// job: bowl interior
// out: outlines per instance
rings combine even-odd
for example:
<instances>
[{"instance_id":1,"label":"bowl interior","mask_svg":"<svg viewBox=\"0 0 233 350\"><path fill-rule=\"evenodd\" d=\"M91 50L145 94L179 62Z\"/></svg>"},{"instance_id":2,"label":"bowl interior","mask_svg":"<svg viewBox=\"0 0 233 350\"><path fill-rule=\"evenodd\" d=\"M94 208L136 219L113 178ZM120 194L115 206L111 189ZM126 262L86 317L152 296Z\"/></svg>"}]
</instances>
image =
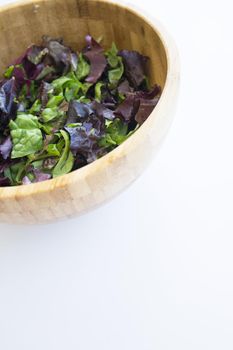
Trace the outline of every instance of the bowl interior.
<instances>
[{"instance_id":1,"label":"bowl interior","mask_svg":"<svg viewBox=\"0 0 233 350\"><path fill-rule=\"evenodd\" d=\"M132 49L137 50L141 53L150 57L150 62L149 73L151 84L156 82L163 87L165 83L167 71L167 62L165 48L159 36L151 26L145 20L130 9L110 2L91 0L51 0L43 1L39 0L25 3L14 4L0 11L0 44L1 50L0 73L16 58L23 53L26 47L33 43L38 44L40 43L42 35L46 34L52 37L63 37L66 43L73 48L78 50L83 47L85 43L84 39L86 34L90 34L95 38L102 37L102 44L106 49L114 41L119 49Z\"/></svg>"}]
</instances>

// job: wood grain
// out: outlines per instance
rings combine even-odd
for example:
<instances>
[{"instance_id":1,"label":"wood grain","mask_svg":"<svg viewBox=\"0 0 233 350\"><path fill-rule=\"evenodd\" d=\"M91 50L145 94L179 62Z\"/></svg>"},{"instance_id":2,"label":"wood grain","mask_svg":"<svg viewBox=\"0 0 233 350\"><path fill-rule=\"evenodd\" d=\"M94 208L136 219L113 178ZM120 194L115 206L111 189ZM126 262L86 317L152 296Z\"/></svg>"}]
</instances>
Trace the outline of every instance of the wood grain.
<instances>
[{"instance_id":1,"label":"wood grain","mask_svg":"<svg viewBox=\"0 0 233 350\"><path fill-rule=\"evenodd\" d=\"M134 49L150 57L150 75L151 83L156 82L162 86L163 92L160 101L148 119L136 133L116 149L100 159L83 168L61 177L40 183L24 186L0 188L0 221L12 223L43 223L71 217L86 212L91 209L110 199L125 188L137 178L148 163L151 157L159 147L172 121L172 114L175 104L179 79L178 58L175 46L160 24L140 14L135 9L106 0L40 0L21 2L0 8L0 44L1 50L0 73L4 70L7 65L23 52L26 47L33 43L39 44L43 34L47 34L53 37L63 37L67 44L78 50L84 45L84 37L88 32L96 38L102 37L102 44L106 49L114 40L119 49Z\"/></svg>"}]
</instances>

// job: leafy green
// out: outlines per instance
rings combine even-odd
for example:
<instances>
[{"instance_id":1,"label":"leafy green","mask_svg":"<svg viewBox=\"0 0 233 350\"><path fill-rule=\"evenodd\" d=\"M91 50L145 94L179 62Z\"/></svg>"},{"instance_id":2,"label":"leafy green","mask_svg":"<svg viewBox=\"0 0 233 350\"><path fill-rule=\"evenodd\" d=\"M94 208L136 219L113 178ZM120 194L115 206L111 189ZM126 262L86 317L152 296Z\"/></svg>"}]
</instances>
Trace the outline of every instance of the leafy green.
<instances>
[{"instance_id":1,"label":"leafy green","mask_svg":"<svg viewBox=\"0 0 233 350\"><path fill-rule=\"evenodd\" d=\"M95 84L95 99L97 102L101 102L101 89L104 85L104 84L103 82L99 82Z\"/></svg>"},{"instance_id":2,"label":"leafy green","mask_svg":"<svg viewBox=\"0 0 233 350\"><path fill-rule=\"evenodd\" d=\"M72 170L74 162L74 158L72 153L70 150L70 143L69 136L67 132L63 130L60 130L61 135L63 138L65 142L65 145L60 158L58 162L54 168L53 167L52 173L53 177L55 177L69 173Z\"/></svg>"},{"instance_id":3,"label":"leafy green","mask_svg":"<svg viewBox=\"0 0 233 350\"><path fill-rule=\"evenodd\" d=\"M123 64L122 59L121 57L118 57L118 66L115 68L111 70L109 70L108 74L108 78L110 83L116 85L121 78L124 72L124 68Z\"/></svg>"},{"instance_id":4,"label":"leafy green","mask_svg":"<svg viewBox=\"0 0 233 350\"><path fill-rule=\"evenodd\" d=\"M108 147L114 145L119 145L124 141L127 139L128 128L127 124L123 123L120 119L117 118L112 121L107 121L106 134L101 139L98 144L103 147Z\"/></svg>"},{"instance_id":5,"label":"leafy green","mask_svg":"<svg viewBox=\"0 0 233 350\"><path fill-rule=\"evenodd\" d=\"M111 69L108 72L108 79L113 88L115 88L116 85L121 78L124 72L124 66L122 60L123 59L119 56L118 55L118 50L115 44L116 43L113 43L111 49L105 52L109 66L113 69Z\"/></svg>"},{"instance_id":6,"label":"leafy green","mask_svg":"<svg viewBox=\"0 0 233 350\"><path fill-rule=\"evenodd\" d=\"M63 116L64 112L60 111L58 107L54 106L56 107L50 108L45 108L41 114L41 118L42 117L44 123L46 123L58 118L62 116Z\"/></svg>"},{"instance_id":7,"label":"leafy green","mask_svg":"<svg viewBox=\"0 0 233 350\"><path fill-rule=\"evenodd\" d=\"M92 84L80 81L75 73L76 72L71 72L65 76L63 76L59 78L52 82L52 85L57 93L59 93L59 96L61 96L65 97L66 101L70 102L71 100L76 99L85 98L85 96L88 90L92 85Z\"/></svg>"},{"instance_id":8,"label":"leafy green","mask_svg":"<svg viewBox=\"0 0 233 350\"><path fill-rule=\"evenodd\" d=\"M105 52L105 54L107 57L108 64L109 64L111 68L116 68L118 65L118 59L119 57L117 56L118 52L118 50L114 42L113 41L111 48Z\"/></svg>"},{"instance_id":9,"label":"leafy green","mask_svg":"<svg viewBox=\"0 0 233 350\"><path fill-rule=\"evenodd\" d=\"M53 88L57 91L61 91L66 83L72 81L72 78L67 76L63 76L55 80L53 80L52 84Z\"/></svg>"},{"instance_id":10,"label":"leafy green","mask_svg":"<svg viewBox=\"0 0 233 350\"><path fill-rule=\"evenodd\" d=\"M40 124L40 128L45 134L50 135L52 134L54 128L52 123L40 123L39 126Z\"/></svg>"},{"instance_id":11,"label":"leafy green","mask_svg":"<svg viewBox=\"0 0 233 350\"><path fill-rule=\"evenodd\" d=\"M76 72L76 77L77 75L78 80L81 80L88 76L90 71L90 67L89 63L85 60L81 52L78 57L78 64Z\"/></svg>"},{"instance_id":12,"label":"leafy green","mask_svg":"<svg viewBox=\"0 0 233 350\"><path fill-rule=\"evenodd\" d=\"M41 160L37 160L31 163L32 166L36 169L40 169L42 167L43 163L43 159Z\"/></svg>"},{"instance_id":13,"label":"leafy green","mask_svg":"<svg viewBox=\"0 0 233 350\"><path fill-rule=\"evenodd\" d=\"M78 93L79 93L82 87L82 83L80 82L73 82L72 84L68 84L70 85L65 89L65 93L64 93L66 100L67 101L69 102L74 99L78 97Z\"/></svg>"},{"instance_id":14,"label":"leafy green","mask_svg":"<svg viewBox=\"0 0 233 350\"><path fill-rule=\"evenodd\" d=\"M56 144L49 144L46 149L48 156L60 156L60 152Z\"/></svg>"},{"instance_id":15,"label":"leafy green","mask_svg":"<svg viewBox=\"0 0 233 350\"><path fill-rule=\"evenodd\" d=\"M13 66L15 65L12 65L8 67L4 74L4 77L8 79L11 78L15 67Z\"/></svg>"},{"instance_id":16,"label":"leafy green","mask_svg":"<svg viewBox=\"0 0 233 350\"><path fill-rule=\"evenodd\" d=\"M51 108L59 106L63 101L64 99L64 97L62 93L58 94L60 95L55 95L51 96L51 97L48 102L46 106L47 108Z\"/></svg>"},{"instance_id":17,"label":"leafy green","mask_svg":"<svg viewBox=\"0 0 233 350\"><path fill-rule=\"evenodd\" d=\"M25 160L23 160L19 162L10 166L9 168L5 169L4 174L7 178L9 178L12 185L16 185L20 184L23 176L26 170L26 164L27 164Z\"/></svg>"},{"instance_id":18,"label":"leafy green","mask_svg":"<svg viewBox=\"0 0 233 350\"><path fill-rule=\"evenodd\" d=\"M39 113L41 109L41 103L39 99L37 99L33 104L29 111L30 114Z\"/></svg>"},{"instance_id":19,"label":"leafy green","mask_svg":"<svg viewBox=\"0 0 233 350\"><path fill-rule=\"evenodd\" d=\"M35 80L41 80L47 76L47 75L55 72L55 71L54 67L49 66L45 66L36 78Z\"/></svg>"},{"instance_id":20,"label":"leafy green","mask_svg":"<svg viewBox=\"0 0 233 350\"><path fill-rule=\"evenodd\" d=\"M9 124L11 137L12 138L13 148L11 154L11 159L16 158L23 157L30 154L34 153L42 149L43 145L41 129L40 131L39 126L38 118L31 114L18 114L14 122L12 119Z\"/></svg>"}]
</instances>

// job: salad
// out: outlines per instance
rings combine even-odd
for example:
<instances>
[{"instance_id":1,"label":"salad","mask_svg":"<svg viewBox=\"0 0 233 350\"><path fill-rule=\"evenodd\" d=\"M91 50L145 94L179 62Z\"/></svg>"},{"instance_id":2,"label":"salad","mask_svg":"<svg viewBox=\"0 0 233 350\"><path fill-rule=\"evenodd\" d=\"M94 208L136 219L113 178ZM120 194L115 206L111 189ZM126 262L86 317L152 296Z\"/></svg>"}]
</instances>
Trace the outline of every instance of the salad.
<instances>
[{"instance_id":1,"label":"salad","mask_svg":"<svg viewBox=\"0 0 233 350\"><path fill-rule=\"evenodd\" d=\"M54 178L80 168L92 162L106 154L122 143L144 123L157 103L161 94L161 88L157 85L150 87L146 72L146 68L149 58L142 55L136 51L123 50L119 51L114 43L107 51L97 41L87 34L86 38L86 45L80 52L76 52L64 44L63 39L54 39L44 35L40 46L32 45L18 58L7 67L0 82L0 186L11 186L34 183Z\"/></svg>"}]
</instances>

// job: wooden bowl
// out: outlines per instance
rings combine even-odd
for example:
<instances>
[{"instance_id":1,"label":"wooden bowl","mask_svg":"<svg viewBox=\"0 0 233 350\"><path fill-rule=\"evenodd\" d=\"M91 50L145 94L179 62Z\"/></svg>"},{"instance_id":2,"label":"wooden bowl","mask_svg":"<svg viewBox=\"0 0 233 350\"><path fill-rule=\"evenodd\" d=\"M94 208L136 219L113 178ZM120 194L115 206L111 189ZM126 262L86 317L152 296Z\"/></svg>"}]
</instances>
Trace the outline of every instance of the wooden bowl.
<instances>
[{"instance_id":1,"label":"wooden bowl","mask_svg":"<svg viewBox=\"0 0 233 350\"><path fill-rule=\"evenodd\" d=\"M173 43L159 23L140 14L136 10L112 1L100 0L40 0L21 2L0 8L0 44L1 52L0 73L2 73L5 67L18 56L32 43L40 43L43 33L53 37L63 37L66 43L76 50L84 46L84 37L88 32L96 38L103 36L103 47L109 47L113 40L119 49L134 49L150 57L150 74L151 84L156 82L162 86L163 91L160 101L145 123L126 141L113 151L93 163L71 173L54 179L39 183L21 186L0 188L0 221L12 223L36 223L49 222L82 214L110 199L120 192L135 180L143 170L153 154L157 150L167 131L172 120L172 113L175 103L178 86L179 76L177 53Z\"/></svg>"}]
</instances>

